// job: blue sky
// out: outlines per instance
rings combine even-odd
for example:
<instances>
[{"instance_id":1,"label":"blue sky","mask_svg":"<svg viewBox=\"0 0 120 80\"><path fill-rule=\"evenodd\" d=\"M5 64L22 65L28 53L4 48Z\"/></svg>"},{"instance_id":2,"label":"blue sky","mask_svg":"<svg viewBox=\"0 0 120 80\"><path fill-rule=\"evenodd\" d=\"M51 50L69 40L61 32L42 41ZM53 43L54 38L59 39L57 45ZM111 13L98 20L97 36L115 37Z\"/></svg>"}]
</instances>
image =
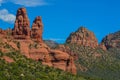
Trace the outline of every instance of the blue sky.
<instances>
[{"instance_id":1,"label":"blue sky","mask_svg":"<svg viewBox=\"0 0 120 80\"><path fill-rule=\"evenodd\" d=\"M44 25L44 29L43 38L45 39L49 39L54 40L58 42L64 42L71 32L73 32L77 30L80 26L84 26L88 29L94 32L99 42L100 42L102 38L106 35L110 33L116 32L116 31L120 30L120 1L118 0L0 0L0 28L6 29L7 27L13 28L14 24L15 17L17 9L21 7L26 7L29 19L30 19L31 24L31 26L33 21L36 16L42 16L42 20Z\"/></svg>"}]
</instances>

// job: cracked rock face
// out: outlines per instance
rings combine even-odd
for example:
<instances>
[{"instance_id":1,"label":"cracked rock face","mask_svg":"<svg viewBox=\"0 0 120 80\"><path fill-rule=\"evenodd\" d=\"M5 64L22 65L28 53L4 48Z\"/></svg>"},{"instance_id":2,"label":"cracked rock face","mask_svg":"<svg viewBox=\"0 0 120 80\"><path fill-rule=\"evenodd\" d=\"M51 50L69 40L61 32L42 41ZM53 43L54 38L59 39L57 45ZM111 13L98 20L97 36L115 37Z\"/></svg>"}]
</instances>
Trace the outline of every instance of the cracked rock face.
<instances>
[{"instance_id":1,"label":"cracked rock face","mask_svg":"<svg viewBox=\"0 0 120 80\"><path fill-rule=\"evenodd\" d=\"M93 32L90 31L83 27L81 27L75 32L71 33L69 37L67 38L66 43L71 43L80 45L87 46L94 48L96 48L98 46L98 42Z\"/></svg>"},{"instance_id":2,"label":"cracked rock face","mask_svg":"<svg viewBox=\"0 0 120 80\"><path fill-rule=\"evenodd\" d=\"M27 13L25 8L19 8L17 11L16 18L13 31L12 32L13 37L16 39L29 39L30 37L30 24L29 20L27 16Z\"/></svg>"}]
</instances>

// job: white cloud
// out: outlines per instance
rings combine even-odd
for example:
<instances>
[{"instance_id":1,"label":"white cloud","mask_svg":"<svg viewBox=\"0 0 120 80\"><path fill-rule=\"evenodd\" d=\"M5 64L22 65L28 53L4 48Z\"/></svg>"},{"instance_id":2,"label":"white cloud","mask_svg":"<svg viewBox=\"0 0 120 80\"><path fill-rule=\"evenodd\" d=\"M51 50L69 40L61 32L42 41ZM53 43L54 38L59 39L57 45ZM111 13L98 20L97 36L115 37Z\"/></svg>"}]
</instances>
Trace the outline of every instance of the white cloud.
<instances>
[{"instance_id":1,"label":"white cloud","mask_svg":"<svg viewBox=\"0 0 120 80\"><path fill-rule=\"evenodd\" d=\"M39 6L48 5L48 3L44 0L0 0L0 7L2 3L12 2L12 3L20 5L27 7L32 7Z\"/></svg>"},{"instance_id":2,"label":"white cloud","mask_svg":"<svg viewBox=\"0 0 120 80\"><path fill-rule=\"evenodd\" d=\"M4 0L7 2L11 2L15 4L21 5L26 7L30 7L41 6L49 4L44 1L46 0Z\"/></svg>"},{"instance_id":3,"label":"white cloud","mask_svg":"<svg viewBox=\"0 0 120 80\"><path fill-rule=\"evenodd\" d=\"M15 15L9 13L7 9L3 9L1 10L0 11L0 19L6 22L10 23L14 23L16 17L15 16Z\"/></svg>"}]
</instances>

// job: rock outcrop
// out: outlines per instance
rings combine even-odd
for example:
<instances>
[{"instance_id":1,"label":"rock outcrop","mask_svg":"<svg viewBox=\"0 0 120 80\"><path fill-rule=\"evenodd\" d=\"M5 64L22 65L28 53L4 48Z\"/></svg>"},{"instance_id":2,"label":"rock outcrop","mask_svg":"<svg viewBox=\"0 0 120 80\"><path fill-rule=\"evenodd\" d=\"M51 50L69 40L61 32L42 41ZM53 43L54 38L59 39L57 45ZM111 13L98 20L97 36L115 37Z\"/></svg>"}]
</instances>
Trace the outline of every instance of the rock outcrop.
<instances>
[{"instance_id":1,"label":"rock outcrop","mask_svg":"<svg viewBox=\"0 0 120 80\"><path fill-rule=\"evenodd\" d=\"M107 49L104 43L100 43L99 45L99 49L100 48L106 51Z\"/></svg>"},{"instance_id":2,"label":"rock outcrop","mask_svg":"<svg viewBox=\"0 0 120 80\"><path fill-rule=\"evenodd\" d=\"M120 48L120 31L107 35L105 38L104 37L101 43L102 44L104 44L107 49L112 48Z\"/></svg>"},{"instance_id":3,"label":"rock outcrop","mask_svg":"<svg viewBox=\"0 0 120 80\"><path fill-rule=\"evenodd\" d=\"M42 37L43 27L42 20L40 16L36 17L36 18L33 23L31 31L31 37L35 39L34 40L39 42L43 42Z\"/></svg>"},{"instance_id":4,"label":"rock outcrop","mask_svg":"<svg viewBox=\"0 0 120 80\"><path fill-rule=\"evenodd\" d=\"M51 49L50 54L52 58L51 58L53 66L56 68L62 69L62 70L74 73L75 75L76 73L76 66L75 66L73 57L72 57L68 54L59 50L52 50Z\"/></svg>"},{"instance_id":5,"label":"rock outcrop","mask_svg":"<svg viewBox=\"0 0 120 80\"><path fill-rule=\"evenodd\" d=\"M4 59L6 62L11 63L15 62L13 59L7 56L3 56L2 59Z\"/></svg>"},{"instance_id":6,"label":"rock outcrop","mask_svg":"<svg viewBox=\"0 0 120 80\"><path fill-rule=\"evenodd\" d=\"M69 37L67 38L66 43L72 43L80 45L87 46L94 48L98 47L98 42L93 32L90 31L83 27L81 27L75 32L71 33Z\"/></svg>"},{"instance_id":7,"label":"rock outcrop","mask_svg":"<svg viewBox=\"0 0 120 80\"><path fill-rule=\"evenodd\" d=\"M73 57L67 53L59 50L53 50L49 48L46 44L42 43L37 43L32 41L30 42L29 42L24 41L20 42L20 44L25 45L27 46L20 46L20 50L23 55L27 56L27 57L37 61L41 61L43 65L45 65L52 66L52 67L61 69L65 71L70 72L74 74L76 74L76 66L75 66Z\"/></svg>"},{"instance_id":8,"label":"rock outcrop","mask_svg":"<svg viewBox=\"0 0 120 80\"><path fill-rule=\"evenodd\" d=\"M74 59L75 60L79 59L78 58L78 55L73 52L70 48L69 46L65 45L61 45L63 44L59 45L55 48L61 51L65 52L72 56Z\"/></svg>"},{"instance_id":9,"label":"rock outcrop","mask_svg":"<svg viewBox=\"0 0 120 80\"><path fill-rule=\"evenodd\" d=\"M15 50L19 50L21 54L25 55L28 58L30 58L37 61L41 61L43 65L46 65L61 69L65 71L70 72L74 74L76 74L76 67L74 63L74 59L69 53L58 50L53 50L48 47L44 42L42 39L43 27L43 26L42 22L41 17L38 16L34 21L31 30L30 28L30 24L29 20L27 16L26 9L24 8L19 8L17 12L16 18L13 30L12 31L11 40L8 42L7 43L8 39L4 39L7 41L5 43L11 46L10 47ZM1 47L1 51L3 51L3 47ZM3 33L2 29L0 32L3 34Z\"/></svg>"},{"instance_id":10,"label":"rock outcrop","mask_svg":"<svg viewBox=\"0 0 120 80\"><path fill-rule=\"evenodd\" d=\"M1 35L5 35L6 33L4 30L0 29L0 33Z\"/></svg>"},{"instance_id":11,"label":"rock outcrop","mask_svg":"<svg viewBox=\"0 0 120 80\"><path fill-rule=\"evenodd\" d=\"M29 39L30 37L30 24L29 20L27 16L27 13L25 8L19 8L16 15L16 18L13 31L12 30L12 34L14 38L15 39Z\"/></svg>"}]
</instances>

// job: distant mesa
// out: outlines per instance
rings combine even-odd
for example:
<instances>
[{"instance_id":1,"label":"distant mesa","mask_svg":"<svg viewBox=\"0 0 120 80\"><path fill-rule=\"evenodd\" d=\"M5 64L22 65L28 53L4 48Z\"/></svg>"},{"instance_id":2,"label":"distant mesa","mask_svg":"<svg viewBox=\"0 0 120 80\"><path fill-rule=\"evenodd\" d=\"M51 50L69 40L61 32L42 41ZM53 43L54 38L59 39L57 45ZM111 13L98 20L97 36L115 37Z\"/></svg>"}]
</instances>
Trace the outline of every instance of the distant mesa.
<instances>
[{"instance_id":1,"label":"distant mesa","mask_svg":"<svg viewBox=\"0 0 120 80\"><path fill-rule=\"evenodd\" d=\"M53 49L57 47L57 46L60 44L56 42L51 40L44 40L44 43L48 44L46 45Z\"/></svg>"},{"instance_id":2,"label":"distant mesa","mask_svg":"<svg viewBox=\"0 0 120 80\"><path fill-rule=\"evenodd\" d=\"M67 38L66 43L73 44L81 45L86 46L88 46L94 48L98 47L98 42L93 32L90 31L84 27L80 27L78 30L70 34L71 35Z\"/></svg>"}]
</instances>

